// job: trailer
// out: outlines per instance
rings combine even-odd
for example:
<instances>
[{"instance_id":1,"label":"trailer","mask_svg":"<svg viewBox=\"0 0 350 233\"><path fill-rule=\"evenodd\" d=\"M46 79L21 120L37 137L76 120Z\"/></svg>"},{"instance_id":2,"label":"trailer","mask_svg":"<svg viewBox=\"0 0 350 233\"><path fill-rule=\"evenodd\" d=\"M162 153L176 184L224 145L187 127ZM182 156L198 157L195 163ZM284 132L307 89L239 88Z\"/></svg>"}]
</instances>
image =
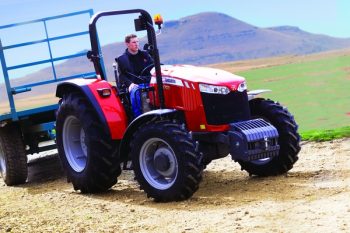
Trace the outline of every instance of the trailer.
<instances>
[{"instance_id":1,"label":"trailer","mask_svg":"<svg viewBox=\"0 0 350 233\"><path fill-rule=\"evenodd\" d=\"M93 9L81 11L12 24L0 26L0 32L4 32L0 38L0 57L3 79L0 84L0 94L6 99L1 99L0 106L0 173L6 185L16 185L25 183L28 175L28 155L45 151L51 150L56 148L55 137L55 113L58 107L58 100L55 96L55 86L60 82L79 77L87 78L93 78L97 76L95 72L89 72L73 74L64 76L57 74L57 66L70 59L86 56L86 51L82 51L58 56L53 52L53 44L69 39L79 39L79 37L89 36L89 32L85 21L81 28L76 32L65 33L58 35L52 35L53 28L63 20L69 20L74 23L74 17L86 17L88 20L93 14ZM42 57L36 57L36 53L28 54L22 54L30 57L32 61L19 64L9 64L8 55L15 50L31 47L29 46L45 46L48 57L43 59ZM6 31L12 31L22 27L29 28L32 26L36 29L34 33L40 31L39 35L43 35L43 38L23 41L13 44L9 43L9 38L6 38ZM21 82L21 78L12 78L11 74L21 69L30 70L34 67L47 66L50 71L50 77L44 80L40 79L28 80ZM43 96L35 96L32 90L46 90L50 86L54 88ZM26 35L17 35L19 39L28 38L31 31ZM39 100L37 105L34 100ZM28 93L33 93L33 95L28 95ZM26 97L22 97L25 93Z\"/></svg>"}]
</instances>

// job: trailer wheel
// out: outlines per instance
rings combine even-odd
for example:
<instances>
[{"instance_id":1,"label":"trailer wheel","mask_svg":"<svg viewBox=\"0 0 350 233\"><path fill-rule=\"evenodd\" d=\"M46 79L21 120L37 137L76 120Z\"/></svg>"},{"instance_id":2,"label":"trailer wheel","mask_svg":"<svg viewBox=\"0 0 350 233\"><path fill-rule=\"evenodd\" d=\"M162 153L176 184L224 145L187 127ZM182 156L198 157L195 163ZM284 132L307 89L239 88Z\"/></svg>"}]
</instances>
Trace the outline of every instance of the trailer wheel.
<instances>
[{"instance_id":1,"label":"trailer wheel","mask_svg":"<svg viewBox=\"0 0 350 233\"><path fill-rule=\"evenodd\" d=\"M27 158L25 151L25 148L20 130L16 125L8 125L0 129L0 173L6 185L10 186L15 185L22 184L26 182L28 173Z\"/></svg>"},{"instance_id":2,"label":"trailer wheel","mask_svg":"<svg viewBox=\"0 0 350 233\"><path fill-rule=\"evenodd\" d=\"M263 159L249 162L239 161L242 169L247 171L250 175L267 176L283 174L290 170L298 159L298 154L300 150L300 137L297 131L298 126L293 117L286 108L283 107L278 103L268 100L258 98L250 101L250 107L253 118L262 118L270 122L277 130L279 134L278 142L280 146L279 155L273 158Z\"/></svg>"},{"instance_id":3,"label":"trailer wheel","mask_svg":"<svg viewBox=\"0 0 350 233\"><path fill-rule=\"evenodd\" d=\"M202 168L200 156L195 150L194 142L189 136L188 132L179 125L168 120L161 121L151 121L140 127L138 131L134 133L131 145L131 153L134 171L135 175L135 179L139 182L140 188L146 192L148 197L154 198L154 200L163 202L184 200L190 198L197 189L202 178Z\"/></svg>"},{"instance_id":4,"label":"trailer wheel","mask_svg":"<svg viewBox=\"0 0 350 233\"><path fill-rule=\"evenodd\" d=\"M119 142L109 138L109 134L104 129L99 119L89 103L84 97L78 94L69 94L64 96L59 106L57 113L56 127L58 152L63 165L67 173L68 181L71 181L75 190L79 190L83 193L93 193L107 190L117 183L117 177L120 175L121 171L118 155L118 148Z\"/></svg>"}]
</instances>

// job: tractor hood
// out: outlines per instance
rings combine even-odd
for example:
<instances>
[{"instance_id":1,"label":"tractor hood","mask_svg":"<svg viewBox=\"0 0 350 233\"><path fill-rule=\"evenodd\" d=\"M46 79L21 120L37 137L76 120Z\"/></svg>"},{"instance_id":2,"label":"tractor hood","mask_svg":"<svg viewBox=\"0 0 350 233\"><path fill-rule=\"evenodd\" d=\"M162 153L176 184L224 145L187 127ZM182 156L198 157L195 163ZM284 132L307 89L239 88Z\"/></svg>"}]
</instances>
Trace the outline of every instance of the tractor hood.
<instances>
[{"instance_id":1,"label":"tractor hood","mask_svg":"<svg viewBox=\"0 0 350 233\"><path fill-rule=\"evenodd\" d=\"M169 77L176 78L186 81L192 82L209 84L218 85L228 85L237 84L246 80L243 77L235 75L226 71L221 70L212 68L204 67L200 67L189 65L161 65L161 70L163 78ZM155 72L153 68L152 75L155 76Z\"/></svg>"}]
</instances>

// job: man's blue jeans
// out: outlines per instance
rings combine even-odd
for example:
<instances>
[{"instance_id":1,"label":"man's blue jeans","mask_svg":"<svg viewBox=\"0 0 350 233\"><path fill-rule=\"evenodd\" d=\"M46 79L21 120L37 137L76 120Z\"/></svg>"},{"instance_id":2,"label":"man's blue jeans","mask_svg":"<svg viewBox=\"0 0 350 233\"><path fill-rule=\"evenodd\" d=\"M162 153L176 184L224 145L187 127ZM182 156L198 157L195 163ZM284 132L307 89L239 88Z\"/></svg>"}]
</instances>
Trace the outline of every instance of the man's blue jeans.
<instances>
[{"instance_id":1,"label":"man's blue jeans","mask_svg":"<svg viewBox=\"0 0 350 233\"><path fill-rule=\"evenodd\" d=\"M130 92L130 97L132 108L134 118L135 118L142 114L142 108L141 93L141 89L149 87L149 84L138 84L138 86L133 88L132 89Z\"/></svg>"}]
</instances>

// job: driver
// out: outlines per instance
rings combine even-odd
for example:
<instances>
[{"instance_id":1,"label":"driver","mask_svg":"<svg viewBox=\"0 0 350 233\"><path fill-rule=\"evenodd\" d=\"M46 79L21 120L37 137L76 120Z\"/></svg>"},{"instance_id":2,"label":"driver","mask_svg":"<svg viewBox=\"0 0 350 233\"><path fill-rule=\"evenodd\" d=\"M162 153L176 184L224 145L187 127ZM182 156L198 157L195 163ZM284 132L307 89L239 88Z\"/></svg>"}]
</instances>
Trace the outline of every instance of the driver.
<instances>
[{"instance_id":1,"label":"driver","mask_svg":"<svg viewBox=\"0 0 350 233\"><path fill-rule=\"evenodd\" d=\"M129 92L140 84L149 84L150 80L150 76L151 76L149 71L142 74L141 73L145 68L153 64L153 60L149 54L145 51L139 50L139 41L138 37L134 34L130 34L125 37L125 43L127 48L123 54L115 59L118 64L119 80L121 86L125 85L124 86L128 88Z\"/></svg>"},{"instance_id":2,"label":"driver","mask_svg":"<svg viewBox=\"0 0 350 233\"><path fill-rule=\"evenodd\" d=\"M122 55L115 59L118 64L119 79L119 83L116 85L123 88L121 89L127 88L130 94L131 106L132 104L133 117L135 118L141 114L142 114L141 105L140 89L148 87L150 82L151 77L149 68L151 68L153 64L153 60L149 54L145 51L141 51L139 48L139 40L135 34L130 34L125 37L125 43L127 48Z\"/></svg>"}]
</instances>

